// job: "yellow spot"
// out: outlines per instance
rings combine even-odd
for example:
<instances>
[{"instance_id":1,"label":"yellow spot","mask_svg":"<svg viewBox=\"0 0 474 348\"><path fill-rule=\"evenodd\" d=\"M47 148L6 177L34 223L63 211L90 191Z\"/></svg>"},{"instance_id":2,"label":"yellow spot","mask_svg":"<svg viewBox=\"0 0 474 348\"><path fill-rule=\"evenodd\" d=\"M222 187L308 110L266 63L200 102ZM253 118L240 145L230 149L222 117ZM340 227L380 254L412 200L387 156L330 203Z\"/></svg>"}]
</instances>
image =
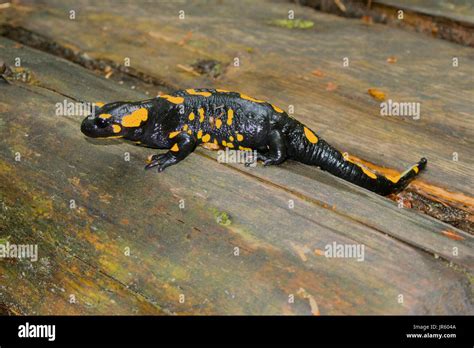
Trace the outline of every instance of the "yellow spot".
<instances>
[{"instance_id":1,"label":"yellow spot","mask_svg":"<svg viewBox=\"0 0 474 348\"><path fill-rule=\"evenodd\" d=\"M119 133L121 131L121 127L118 125L114 125L116 124L112 125L113 131L115 133Z\"/></svg>"},{"instance_id":2,"label":"yellow spot","mask_svg":"<svg viewBox=\"0 0 474 348\"><path fill-rule=\"evenodd\" d=\"M218 143L217 139L214 139L213 143L216 145L218 145Z\"/></svg>"},{"instance_id":3,"label":"yellow spot","mask_svg":"<svg viewBox=\"0 0 474 348\"><path fill-rule=\"evenodd\" d=\"M180 151L179 150L179 148L177 143L175 144L174 144L172 148L170 150L174 152Z\"/></svg>"},{"instance_id":4,"label":"yellow spot","mask_svg":"<svg viewBox=\"0 0 474 348\"><path fill-rule=\"evenodd\" d=\"M114 136L100 137L95 139L116 139L123 138L123 136L121 135L116 135L118 136Z\"/></svg>"},{"instance_id":5,"label":"yellow spot","mask_svg":"<svg viewBox=\"0 0 474 348\"><path fill-rule=\"evenodd\" d=\"M225 146L227 145L227 142L224 140L222 140L222 145Z\"/></svg>"},{"instance_id":6,"label":"yellow spot","mask_svg":"<svg viewBox=\"0 0 474 348\"><path fill-rule=\"evenodd\" d=\"M122 122L121 122L124 127L138 127L140 126L142 122L146 121L148 118L148 110L145 108L141 108L137 110L136 110L130 114L123 117Z\"/></svg>"},{"instance_id":7,"label":"yellow spot","mask_svg":"<svg viewBox=\"0 0 474 348\"><path fill-rule=\"evenodd\" d=\"M239 142L243 141L244 138L243 135L239 134L237 134L237 139Z\"/></svg>"},{"instance_id":8,"label":"yellow spot","mask_svg":"<svg viewBox=\"0 0 474 348\"><path fill-rule=\"evenodd\" d=\"M199 121L201 124L204 120L204 110L203 108L199 108L198 111L200 118L199 117Z\"/></svg>"},{"instance_id":9,"label":"yellow spot","mask_svg":"<svg viewBox=\"0 0 474 348\"><path fill-rule=\"evenodd\" d=\"M377 179L377 175L366 168L363 167L359 165L359 166L366 175L373 179Z\"/></svg>"},{"instance_id":10,"label":"yellow spot","mask_svg":"<svg viewBox=\"0 0 474 348\"><path fill-rule=\"evenodd\" d=\"M224 93L229 93L229 91L224 89L216 89L217 92Z\"/></svg>"},{"instance_id":11,"label":"yellow spot","mask_svg":"<svg viewBox=\"0 0 474 348\"><path fill-rule=\"evenodd\" d=\"M107 119L111 117L111 114L102 114L98 116L103 119Z\"/></svg>"},{"instance_id":12,"label":"yellow spot","mask_svg":"<svg viewBox=\"0 0 474 348\"><path fill-rule=\"evenodd\" d=\"M240 97L243 99L248 100L253 102L262 103L265 101L256 99L244 94L240 94Z\"/></svg>"},{"instance_id":13,"label":"yellow spot","mask_svg":"<svg viewBox=\"0 0 474 348\"><path fill-rule=\"evenodd\" d=\"M354 164L358 166L363 172L365 174L371 178L373 179L377 179L377 175L361 164L355 162L350 159L348 154L344 152L343 156L345 160ZM398 178L396 181L394 181L390 178L386 178L395 183L398 182Z\"/></svg>"},{"instance_id":14,"label":"yellow spot","mask_svg":"<svg viewBox=\"0 0 474 348\"><path fill-rule=\"evenodd\" d=\"M186 131L188 130L188 126L186 123L183 127L183 130Z\"/></svg>"},{"instance_id":15,"label":"yellow spot","mask_svg":"<svg viewBox=\"0 0 474 348\"><path fill-rule=\"evenodd\" d=\"M394 176L386 175L385 177L389 180L394 183L398 183L398 181L412 170L416 172L414 173L418 175L419 169L417 165L414 165L414 166L408 169L402 173L396 176Z\"/></svg>"},{"instance_id":16,"label":"yellow spot","mask_svg":"<svg viewBox=\"0 0 474 348\"><path fill-rule=\"evenodd\" d=\"M208 97L212 95L212 93L208 92L198 92L194 89L186 89L186 92L191 95L197 95L205 97Z\"/></svg>"},{"instance_id":17,"label":"yellow spot","mask_svg":"<svg viewBox=\"0 0 474 348\"><path fill-rule=\"evenodd\" d=\"M400 180L400 176L394 176L386 175L385 177L392 182L396 184Z\"/></svg>"},{"instance_id":18,"label":"yellow spot","mask_svg":"<svg viewBox=\"0 0 474 348\"><path fill-rule=\"evenodd\" d=\"M316 135L310 130L306 127L304 127L304 132L306 137L310 142L314 144L318 142L318 139Z\"/></svg>"},{"instance_id":19,"label":"yellow spot","mask_svg":"<svg viewBox=\"0 0 474 348\"><path fill-rule=\"evenodd\" d=\"M234 145L231 143L227 143L227 145L226 146L230 148L234 148Z\"/></svg>"},{"instance_id":20,"label":"yellow spot","mask_svg":"<svg viewBox=\"0 0 474 348\"><path fill-rule=\"evenodd\" d=\"M419 169L417 165L414 165L414 166L408 169L402 173L396 176L394 176L386 175L385 177L389 180L394 183L398 183L398 181L412 170L416 172L414 173L418 175Z\"/></svg>"},{"instance_id":21,"label":"yellow spot","mask_svg":"<svg viewBox=\"0 0 474 348\"><path fill-rule=\"evenodd\" d=\"M234 111L231 109L229 109L227 113L228 117L227 119L227 123L229 126L232 125L233 115L234 117Z\"/></svg>"},{"instance_id":22,"label":"yellow spot","mask_svg":"<svg viewBox=\"0 0 474 348\"><path fill-rule=\"evenodd\" d=\"M203 141L201 142L209 142L210 138L210 136L211 135L207 134L203 136L201 140Z\"/></svg>"},{"instance_id":23,"label":"yellow spot","mask_svg":"<svg viewBox=\"0 0 474 348\"><path fill-rule=\"evenodd\" d=\"M169 134L169 138L173 138L179 134L180 133L182 132L178 131L174 131L176 132L172 132Z\"/></svg>"},{"instance_id":24,"label":"yellow spot","mask_svg":"<svg viewBox=\"0 0 474 348\"><path fill-rule=\"evenodd\" d=\"M216 119L215 124L217 129L219 129L221 127L222 123L221 119Z\"/></svg>"},{"instance_id":25,"label":"yellow spot","mask_svg":"<svg viewBox=\"0 0 474 348\"><path fill-rule=\"evenodd\" d=\"M272 104L271 105L276 112L281 113L283 112L283 110L276 106Z\"/></svg>"},{"instance_id":26,"label":"yellow spot","mask_svg":"<svg viewBox=\"0 0 474 348\"><path fill-rule=\"evenodd\" d=\"M230 141L234 141L234 137L232 136L230 136L229 139Z\"/></svg>"},{"instance_id":27,"label":"yellow spot","mask_svg":"<svg viewBox=\"0 0 474 348\"><path fill-rule=\"evenodd\" d=\"M247 147L239 146L239 148L238 146L239 150L246 151L252 151L252 149Z\"/></svg>"},{"instance_id":28,"label":"yellow spot","mask_svg":"<svg viewBox=\"0 0 474 348\"><path fill-rule=\"evenodd\" d=\"M149 164L152 162L153 155L149 155L146 160L146 163Z\"/></svg>"},{"instance_id":29,"label":"yellow spot","mask_svg":"<svg viewBox=\"0 0 474 348\"><path fill-rule=\"evenodd\" d=\"M94 102L95 106L101 107L105 105L103 102L95 102L95 104Z\"/></svg>"},{"instance_id":30,"label":"yellow spot","mask_svg":"<svg viewBox=\"0 0 474 348\"><path fill-rule=\"evenodd\" d=\"M195 116L195 115L192 111L189 115L189 120L192 121L194 120Z\"/></svg>"},{"instance_id":31,"label":"yellow spot","mask_svg":"<svg viewBox=\"0 0 474 348\"><path fill-rule=\"evenodd\" d=\"M193 131L189 130L186 132L190 135L193 133L191 132Z\"/></svg>"},{"instance_id":32,"label":"yellow spot","mask_svg":"<svg viewBox=\"0 0 474 348\"><path fill-rule=\"evenodd\" d=\"M184 102L184 98L182 97L178 97L167 95L161 95L160 97L165 99L170 102L176 104L180 104Z\"/></svg>"},{"instance_id":33,"label":"yellow spot","mask_svg":"<svg viewBox=\"0 0 474 348\"><path fill-rule=\"evenodd\" d=\"M197 134L197 138L200 139L201 139L202 135L202 130L199 130Z\"/></svg>"}]
</instances>

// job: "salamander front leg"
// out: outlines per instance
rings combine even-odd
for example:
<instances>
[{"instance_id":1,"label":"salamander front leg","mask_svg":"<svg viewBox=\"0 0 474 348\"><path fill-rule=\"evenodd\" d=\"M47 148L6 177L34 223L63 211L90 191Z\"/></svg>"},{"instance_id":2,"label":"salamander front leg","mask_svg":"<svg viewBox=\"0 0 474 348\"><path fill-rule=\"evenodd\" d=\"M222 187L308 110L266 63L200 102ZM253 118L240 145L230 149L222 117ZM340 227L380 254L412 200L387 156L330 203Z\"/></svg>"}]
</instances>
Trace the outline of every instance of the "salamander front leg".
<instances>
[{"instance_id":1,"label":"salamander front leg","mask_svg":"<svg viewBox=\"0 0 474 348\"><path fill-rule=\"evenodd\" d=\"M185 158L191 153L193 152L196 146L196 140L193 136L183 132L179 134L175 137L176 142L173 145L169 151L163 154L153 155L150 162L145 167L145 169L149 169L155 167L157 167L158 172L162 172L166 168L179 162Z\"/></svg>"},{"instance_id":2,"label":"salamander front leg","mask_svg":"<svg viewBox=\"0 0 474 348\"><path fill-rule=\"evenodd\" d=\"M286 146L283 136L279 130L273 130L269 135L268 147L269 151L264 154L259 152L257 159L263 161L265 166L271 165L278 164L282 163L287 157Z\"/></svg>"}]
</instances>

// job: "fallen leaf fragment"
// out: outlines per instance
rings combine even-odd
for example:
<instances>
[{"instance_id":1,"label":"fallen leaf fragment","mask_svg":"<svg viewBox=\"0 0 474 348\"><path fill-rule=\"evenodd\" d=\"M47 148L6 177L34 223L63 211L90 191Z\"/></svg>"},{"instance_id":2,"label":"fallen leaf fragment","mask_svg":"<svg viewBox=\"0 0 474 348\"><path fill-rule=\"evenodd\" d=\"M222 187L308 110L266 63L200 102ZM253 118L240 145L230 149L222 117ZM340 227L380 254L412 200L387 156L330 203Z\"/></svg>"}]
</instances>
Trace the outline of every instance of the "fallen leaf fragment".
<instances>
[{"instance_id":1,"label":"fallen leaf fragment","mask_svg":"<svg viewBox=\"0 0 474 348\"><path fill-rule=\"evenodd\" d=\"M186 44L192 37L192 33L190 30L178 43L178 45L182 46Z\"/></svg>"},{"instance_id":2,"label":"fallen leaf fragment","mask_svg":"<svg viewBox=\"0 0 474 348\"><path fill-rule=\"evenodd\" d=\"M445 230L441 232L443 233L442 234L451 239L456 240L462 240L466 239L453 231L449 230Z\"/></svg>"},{"instance_id":3,"label":"fallen leaf fragment","mask_svg":"<svg viewBox=\"0 0 474 348\"><path fill-rule=\"evenodd\" d=\"M325 256L325 252L324 251L319 249L315 249L314 252L315 255L321 256Z\"/></svg>"},{"instance_id":4,"label":"fallen leaf fragment","mask_svg":"<svg viewBox=\"0 0 474 348\"><path fill-rule=\"evenodd\" d=\"M391 56L389 57L388 57L386 61L387 61L387 63L393 64L397 62L397 58L395 56Z\"/></svg>"},{"instance_id":5,"label":"fallen leaf fragment","mask_svg":"<svg viewBox=\"0 0 474 348\"><path fill-rule=\"evenodd\" d=\"M336 84L332 82L328 82L326 88L327 91L334 91L339 87Z\"/></svg>"},{"instance_id":6,"label":"fallen leaf fragment","mask_svg":"<svg viewBox=\"0 0 474 348\"><path fill-rule=\"evenodd\" d=\"M364 24L371 25L373 24L373 18L371 16L363 15L365 16L361 16L363 17L361 18Z\"/></svg>"},{"instance_id":7,"label":"fallen leaf fragment","mask_svg":"<svg viewBox=\"0 0 474 348\"><path fill-rule=\"evenodd\" d=\"M180 69L185 71L186 72L190 73L196 76L200 76L201 75L197 72L191 67L186 65L178 64L175 66Z\"/></svg>"},{"instance_id":8,"label":"fallen leaf fragment","mask_svg":"<svg viewBox=\"0 0 474 348\"><path fill-rule=\"evenodd\" d=\"M386 97L385 93L377 89L373 88L369 88L368 91L369 94L376 99L382 101L384 101Z\"/></svg>"},{"instance_id":9,"label":"fallen leaf fragment","mask_svg":"<svg viewBox=\"0 0 474 348\"><path fill-rule=\"evenodd\" d=\"M295 243L291 242L290 242L292 247L298 255L302 261L306 262L307 260L307 259L306 255L305 255L307 251L307 247L301 246Z\"/></svg>"},{"instance_id":10,"label":"fallen leaf fragment","mask_svg":"<svg viewBox=\"0 0 474 348\"><path fill-rule=\"evenodd\" d=\"M341 0L334 0L334 2L337 6L342 12L346 12L347 10L345 6L342 2Z\"/></svg>"},{"instance_id":11,"label":"fallen leaf fragment","mask_svg":"<svg viewBox=\"0 0 474 348\"><path fill-rule=\"evenodd\" d=\"M313 75L318 77L322 77L324 76L323 72L318 69L317 69L313 71L312 72Z\"/></svg>"},{"instance_id":12,"label":"fallen leaf fragment","mask_svg":"<svg viewBox=\"0 0 474 348\"><path fill-rule=\"evenodd\" d=\"M310 305L312 315L320 315L319 307L318 306L316 301L312 295L308 293L305 289L301 288L297 291L297 294L308 300Z\"/></svg>"}]
</instances>

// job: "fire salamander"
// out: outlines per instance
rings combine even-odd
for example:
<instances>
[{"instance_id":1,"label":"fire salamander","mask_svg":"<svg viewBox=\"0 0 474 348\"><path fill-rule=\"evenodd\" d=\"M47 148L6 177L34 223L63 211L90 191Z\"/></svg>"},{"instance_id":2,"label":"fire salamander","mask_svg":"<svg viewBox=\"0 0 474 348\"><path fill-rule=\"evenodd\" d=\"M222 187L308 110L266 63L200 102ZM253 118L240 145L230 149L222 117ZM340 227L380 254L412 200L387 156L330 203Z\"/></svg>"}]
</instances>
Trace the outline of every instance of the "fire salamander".
<instances>
[{"instance_id":1,"label":"fire salamander","mask_svg":"<svg viewBox=\"0 0 474 348\"><path fill-rule=\"evenodd\" d=\"M256 150L258 160L262 160L265 166L279 164L288 159L296 160L302 163L316 166L350 182L382 195L386 195L403 189L428 163L424 158L397 177L390 177L375 173L361 164L355 162L331 146L310 129L273 104L240 93L217 89L188 89L177 91L169 95L162 95L153 99L135 102L113 102L96 108L94 113L82 121L81 130L87 137L104 138L118 137L137 142L144 146L161 149L170 149L166 153L151 156L150 161L144 169L155 167L160 171L185 159L198 145L207 143L232 149L245 151Z\"/></svg>"}]
</instances>

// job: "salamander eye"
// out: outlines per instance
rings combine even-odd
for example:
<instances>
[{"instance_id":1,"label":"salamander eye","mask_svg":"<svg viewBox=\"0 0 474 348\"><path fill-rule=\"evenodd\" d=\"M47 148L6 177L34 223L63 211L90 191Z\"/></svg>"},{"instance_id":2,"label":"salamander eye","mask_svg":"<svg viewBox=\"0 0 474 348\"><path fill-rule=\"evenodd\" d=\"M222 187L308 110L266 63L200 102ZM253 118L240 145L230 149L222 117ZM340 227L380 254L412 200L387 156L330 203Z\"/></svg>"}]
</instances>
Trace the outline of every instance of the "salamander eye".
<instances>
[{"instance_id":1,"label":"salamander eye","mask_svg":"<svg viewBox=\"0 0 474 348\"><path fill-rule=\"evenodd\" d=\"M108 124L107 120L100 117L96 118L96 123L97 127L102 128L104 128L108 126Z\"/></svg>"}]
</instances>

